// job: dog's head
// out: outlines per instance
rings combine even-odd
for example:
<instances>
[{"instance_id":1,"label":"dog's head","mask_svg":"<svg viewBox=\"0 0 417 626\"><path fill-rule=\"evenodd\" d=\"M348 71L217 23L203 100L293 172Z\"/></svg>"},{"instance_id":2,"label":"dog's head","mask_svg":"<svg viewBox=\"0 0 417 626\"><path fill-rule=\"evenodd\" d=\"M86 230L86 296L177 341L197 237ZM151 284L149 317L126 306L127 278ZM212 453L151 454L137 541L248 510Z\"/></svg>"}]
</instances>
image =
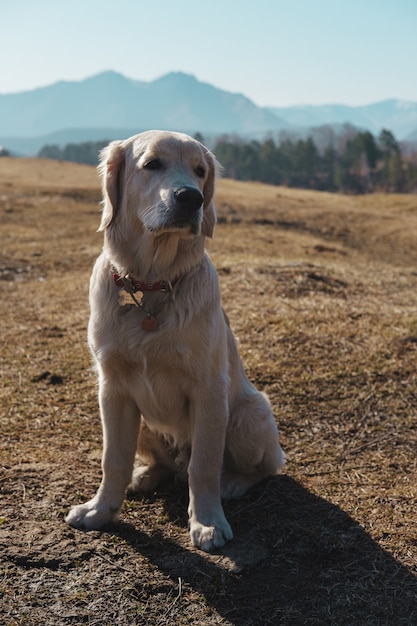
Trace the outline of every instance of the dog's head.
<instances>
[{"instance_id":1,"label":"dog's head","mask_svg":"<svg viewBox=\"0 0 417 626\"><path fill-rule=\"evenodd\" d=\"M200 142L184 134L161 131L147 131L123 141L115 141L102 151L99 169L102 178L103 192L103 210L101 224L99 230L105 230L122 221L125 228L140 229L155 236L173 232L184 238L200 235L212 236L216 220L213 197L217 165L215 158Z\"/></svg>"}]
</instances>

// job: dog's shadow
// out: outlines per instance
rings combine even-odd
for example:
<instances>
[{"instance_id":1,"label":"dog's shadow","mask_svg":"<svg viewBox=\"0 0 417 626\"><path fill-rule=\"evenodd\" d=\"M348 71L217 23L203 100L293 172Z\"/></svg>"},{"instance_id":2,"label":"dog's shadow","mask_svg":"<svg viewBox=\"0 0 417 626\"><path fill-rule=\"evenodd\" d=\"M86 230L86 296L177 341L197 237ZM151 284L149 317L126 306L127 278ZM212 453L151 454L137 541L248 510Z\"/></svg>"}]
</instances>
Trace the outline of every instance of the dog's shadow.
<instances>
[{"instance_id":1,"label":"dog's shadow","mask_svg":"<svg viewBox=\"0 0 417 626\"><path fill-rule=\"evenodd\" d=\"M235 538L215 555L208 555L170 539L157 532L150 537L130 524L121 522L111 530L149 560L176 583L179 579L204 596L207 602L229 623L238 625L257 624L417 624L417 581L411 572L380 547L361 526L339 508L312 494L289 476L280 476L266 481L249 492L242 500L225 502L225 511L234 531ZM186 526L187 493L180 486L162 493L166 515L178 524Z\"/></svg>"}]
</instances>

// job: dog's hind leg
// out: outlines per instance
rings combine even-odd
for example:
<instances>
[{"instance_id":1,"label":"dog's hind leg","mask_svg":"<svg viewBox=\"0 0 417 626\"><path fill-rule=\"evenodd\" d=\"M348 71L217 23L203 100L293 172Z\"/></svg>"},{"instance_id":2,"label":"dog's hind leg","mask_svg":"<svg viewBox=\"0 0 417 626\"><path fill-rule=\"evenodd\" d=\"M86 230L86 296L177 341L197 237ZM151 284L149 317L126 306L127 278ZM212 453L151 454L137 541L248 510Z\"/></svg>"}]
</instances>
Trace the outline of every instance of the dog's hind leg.
<instances>
[{"instance_id":1,"label":"dog's hind leg","mask_svg":"<svg viewBox=\"0 0 417 626\"><path fill-rule=\"evenodd\" d=\"M160 483L176 470L175 459L164 438L150 430L146 423L142 418L138 441L137 451L141 465L134 469L131 482L128 487L128 493L147 492L155 490Z\"/></svg>"},{"instance_id":2,"label":"dog's hind leg","mask_svg":"<svg viewBox=\"0 0 417 626\"><path fill-rule=\"evenodd\" d=\"M221 494L223 498L232 498L241 496L251 487L268 476L277 474L284 464L285 458L279 442L278 430L269 401L264 394L253 389L253 392L243 398L233 409L230 416L226 445L224 464L221 480Z\"/></svg>"}]
</instances>

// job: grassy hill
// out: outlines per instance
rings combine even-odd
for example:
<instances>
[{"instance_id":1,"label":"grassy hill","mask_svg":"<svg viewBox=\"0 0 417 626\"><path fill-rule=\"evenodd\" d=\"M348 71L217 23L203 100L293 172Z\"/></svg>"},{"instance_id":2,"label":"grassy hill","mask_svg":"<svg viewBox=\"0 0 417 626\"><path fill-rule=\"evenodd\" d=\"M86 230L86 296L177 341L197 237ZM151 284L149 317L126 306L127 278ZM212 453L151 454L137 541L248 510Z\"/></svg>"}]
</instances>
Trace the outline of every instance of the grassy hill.
<instances>
[{"instance_id":1,"label":"grassy hill","mask_svg":"<svg viewBox=\"0 0 417 626\"><path fill-rule=\"evenodd\" d=\"M95 383L86 344L88 282L91 266L103 243L98 229L100 192L95 169L77 164L1 158L0 165L0 304L1 348L0 444L2 504L0 526L2 622L9 624L159 624L362 624L417 624L416 448L417 444L417 197L410 195L344 196L221 180L216 194L219 223L209 249L221 281L223 304L229 316L250 378L271 397L288 460L285 473L256 487L241 500L224 504L236 538L217 555L206 555L189 547L186 513L187 493L176 484L146 498L126 500L120 522L104 532L81 533L66 526L62 519L70 505L92 496L100 480L101 437Z\"/></svg>"}]
</instances>

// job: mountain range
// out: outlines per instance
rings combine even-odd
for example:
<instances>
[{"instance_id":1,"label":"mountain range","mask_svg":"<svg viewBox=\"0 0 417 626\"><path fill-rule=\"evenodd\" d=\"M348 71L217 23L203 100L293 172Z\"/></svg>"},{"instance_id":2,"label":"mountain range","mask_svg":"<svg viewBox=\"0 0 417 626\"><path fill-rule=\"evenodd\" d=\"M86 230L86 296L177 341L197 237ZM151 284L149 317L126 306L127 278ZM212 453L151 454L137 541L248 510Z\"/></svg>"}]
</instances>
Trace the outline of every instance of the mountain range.
<instances>
[{"instance_id":1,"label":"mountain range","mask_svg":"<svg viewBox=\"0 0 417 626\"><path fill-rule=\"evenodd\" d=\"M339 125L347 123L376 134L383 128L391 130L398 140L417 141L417 103L392 100L356 107L341 105L274 107L259 107L246 96L225 91L198 80L193 76L180 72L169 73L151 82L133 80L113 71L107 71L81 81L63 81L29 91L10 94L0 94L0 145L19 154L34 154L45 144L63 144L107 139L122 138L149 128L161 128L213 136L224 134L236 134L245 137L263 137L268 133L276 135L283 131L305 134L307 129L323 125Z\"/></svg>"}]
</instances>

